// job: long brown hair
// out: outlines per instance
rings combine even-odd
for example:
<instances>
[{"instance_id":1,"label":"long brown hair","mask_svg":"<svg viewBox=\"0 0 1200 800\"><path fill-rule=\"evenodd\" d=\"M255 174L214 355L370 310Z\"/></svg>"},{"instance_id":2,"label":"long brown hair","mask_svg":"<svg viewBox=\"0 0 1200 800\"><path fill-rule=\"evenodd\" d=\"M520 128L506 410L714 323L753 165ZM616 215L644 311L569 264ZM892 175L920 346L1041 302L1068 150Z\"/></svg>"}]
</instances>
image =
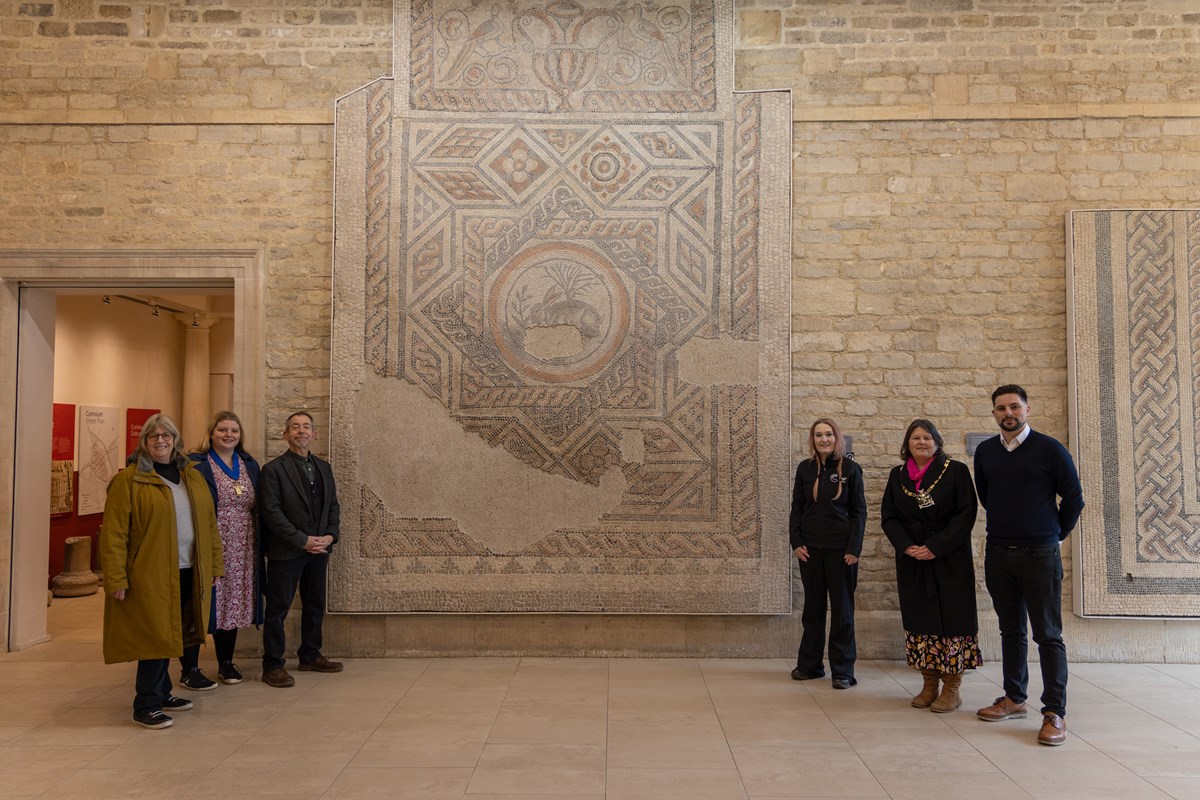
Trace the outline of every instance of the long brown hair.
<instances>
[{"instance_id":1,"label":"long brown hair","mask_svg":"<svg viewBox=\"0 0 1200 800\"><path fill-rule=\"evenodd\" d=\"M816 465L817 477L813 485L813 500L817 501L818 485L821 479L823 465L815 447L815 428L822 424L829 426L832 430L835 439L834 450L830 457L837 460L838 489L833 499L837 500L842 492L843 462L846 454L844 438L840 426L831 418L824 417L816 419L810 428L809 437L809 444L810 452Z\"/></svg>"}]
</instances>

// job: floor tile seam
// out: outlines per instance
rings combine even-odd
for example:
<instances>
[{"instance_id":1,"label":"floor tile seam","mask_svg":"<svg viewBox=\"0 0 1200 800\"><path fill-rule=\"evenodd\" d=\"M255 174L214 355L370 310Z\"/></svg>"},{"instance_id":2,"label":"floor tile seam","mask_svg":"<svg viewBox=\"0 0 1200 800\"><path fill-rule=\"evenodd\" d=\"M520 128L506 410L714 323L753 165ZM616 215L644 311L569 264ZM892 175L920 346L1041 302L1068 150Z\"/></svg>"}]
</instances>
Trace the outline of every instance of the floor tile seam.
<instances>
[{"instance_id":1,"label":"floor tile seam","mask_svg":"<svg viewBox=\"0 0 1200 800\"><path fill-rule=\"evenodd\" d=\"M1150 717L1159 721L1200 744L1200 737L1182 728L1159 714L1147 709L1128 699L1112 692L1085 678L1079 676L1077 679L1103 693L1116 699L1132 708L1134 708ZM1187 682L1181 681L1179 683L1190 686ZM1144 665L1152 668L1154 665Z\"/></svg>"},{"instance_id":2,"label":"floor tile seam","mask_svg":"<svg viewBox=\"0 0 1200 800\"><path fill-rule=\"evenodd\" d=\"M97 754L96 757L84 764L79 765L77 769L67 774L63 775L42 791L32 796L40 798L52 798L56 796L53 792L59 786L65 782L86 769L97 760L103 757L122 745L114 745L107 748L105 752ZM42 746L34 745L30 747L60 747L62 746L46 745ZM55 760L54 765L57 770L61 766L59 762Z\"/></svg>"},{"instance_id":3,"label":"floor tile seam","mask_svg":"<svg viewBox=\"0 0 1200 800\"><path fill-rule=\"evenodd\" d=\"M892 793L886 788L883 782L867 762L863 756L851 741L847 739L840 729L835 727L835 728L863 767L884 793L885 797L889 798L893 797Z\"/></svg>"},{"instance_id":4,"label":"floor tile seam","mask_svg":"<svg viewBox=\"0 0 1200 800\"><path fill-rule=\"evenodd\" d=\"M1070 738L1078 738L1094 750L1092 751L1137 780L1143 783L1149 784L1150 782L1143 776L1105 751L1088 742L1086 738L1079 736L1072 737L1070 730L1068 728L1068 740L1062 747L1070 747ZM1009 775L1010 779L1020 784L1020 782L1015 775ZM1023 775L1027 774L1024 769L1018 769L1018 772Z\"/></svg>"},{"instance_id":5,"label":"floor tile seam","mask_svg":"<svg viewBox=\"0 0 1200 800\"><path fill-rule=\"evenodd\" d=\"M729 736L725 726L725 722L717 712L715 701L712 696L712 691L703 670L699 665L698 659L697 666L704 683L714 715L720 728L727 752L736 774L743 796L750 797L742 770L733 751L733 746L729 740Z\"/></svg>"},{"instance_id":6,"label":"floor tile seam","mask_svg":"<svg viewBox=\"0 0 1200 800\"><path fill-rule=\"evenodd\" d=\"M1163 662L1159 664L1148 664L1146 665L1155 671L1181 682L1188 686L1195 688L1200 689L1200 683L1194 683L1191 681L1177 676L1163 670L1162 667L1171 666L1189 666L1184 664L1172 664L1168 662ZM1200 678L1200 673L1197 677Z\"/></svg>"},{"instance_id":7,"label":"floor tile seam","mask_svg":"<svg viewBox=\"0 0 1200 800\"><path fill-rule=\"evenodd\" d=\"M521 663L526 659L518 657L511 677L504 690L504 695L497 706L495 714L487 725L488 729L483 744L471 768L472 773L464 790L464 795L470 785L484 752L490 744L504 744L500 742L491 742L491 737L494 732L501 712L511 690L512 680L520 669Z\"/></svg>"},{"instance_id":8,"label":"floor tile seam","mask_svg":"<svg viewBox=\"0 0 1200 800\"><path fill-rule=\"evenodd\" d=\"M1121 755L1109 751L1089 741L1085 735L1074 733L1068 730L1068 735L1079 739L1087 744L1099 753L1141 779L1145 780L1150 777L1179 777L1175 776L1149 774L1142 774L1123 761ZM1147 753L1141 753L1139 754L1130 754L1124 757L1132 760ZM1200 771L1194 777L1200 780ZM1192 738L1197 738L1185 732L1184 733Z\"/></svg>"},{"instance_id":9,"label":"floor tile seam","mask_svg":"<svg viewBox=\"0 0 1200 800\"><path fill-rule=\"evenodd\" d=\"M1029 793L1027 789L1019 783L1013 780L1013 776L1008 775L1007 772L997 769L996 774L1001 776L1023 795L1026 800L1033 800L1033 795ZM896 775L900 774L909 775L925 775L924 771L910 772L903 770L893 770L891 774ZM988 772L968 772L965 775L988 775ZM887 787L884 787L884 792L887 792ZM884 785L880 780L880 786ZM961 771L959 775L963 775Z\"/></svg>"},{"instance_id":10,"label":"floor tile seam","mask_svg":"<svg viewBox=\"0 0 1200 800\"><path fill-rule=\"evenodd\" d=\"M350 769L353 762L373 736L377 733L383 722L388 717L386 713L370 732L351 753L337 773L325 788L320 791L319 797L325 797L341 777ZM392 709L387 712L390 714ZM399 700L395 702L398 704Z\"/></svg>"},{"instance_id":11,"label":"floor tile seam","mask_svg":"<svg viewBox=\"0 0 1200 800\"><path fill-rule=\"evenodd\" d=\"M613 671L613 658L605 658L605 722L603 796L607 798L609 789L608 782L608 772L610 768L610 750L612 717L611 712L612 706L611 702Z\"/></svg>"}]
</instances>

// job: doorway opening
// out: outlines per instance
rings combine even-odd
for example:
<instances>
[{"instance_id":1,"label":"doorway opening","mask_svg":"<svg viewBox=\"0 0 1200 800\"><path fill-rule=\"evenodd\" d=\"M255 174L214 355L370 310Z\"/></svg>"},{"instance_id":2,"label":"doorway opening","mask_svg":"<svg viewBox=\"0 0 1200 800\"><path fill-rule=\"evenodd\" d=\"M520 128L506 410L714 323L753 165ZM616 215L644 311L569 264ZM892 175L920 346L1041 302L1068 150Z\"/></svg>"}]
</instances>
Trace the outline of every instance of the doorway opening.
<instances>
[{"instance_id":1,"label":"doorway opening","mask_svg":"<svg viewBox=\"0 0 1200 800\"><path fill-rule=\"evenodd\" d=\"M67 337L93 351L105 377L88 379L108 384L107 395L98 386L76 385L73 391L83 398L94 392L98 408L120 408L121 425L135 395L127 384L159 382L153 405L187 420L184 435L191 447L196 425L203 432L212 402L240 410L247 444L261 449L265 411L262 404L265 342L262 320L263 254L257 250L228 251L0 251L0 430L11 429L11 444L0 455L0 651L19 650L47 641L47 577L50 560L50 523L56 326L61 307L63 320L83 325ZM215 330L223 318L229 320L223 370L192 363L204 386L192 379L189 390L164 388L171 382L150 370L129 347L129 336L155 335L147 320L181 327L180 340L195 339L205 325ZM100 339L88 340L87 319L98 323L115 305L136 331L120 333L110 324L107 329L108 353L101 354ZM78 467L93 455L78 442ZM164 361L157 364L159 373L175 370ZM70 358L87 360L77 349ZM107 456L108 442L95 457ZM92 399L62 405L94 404ZM186 353L194 342L182 345Z\"/></svg>"}]
</instances>

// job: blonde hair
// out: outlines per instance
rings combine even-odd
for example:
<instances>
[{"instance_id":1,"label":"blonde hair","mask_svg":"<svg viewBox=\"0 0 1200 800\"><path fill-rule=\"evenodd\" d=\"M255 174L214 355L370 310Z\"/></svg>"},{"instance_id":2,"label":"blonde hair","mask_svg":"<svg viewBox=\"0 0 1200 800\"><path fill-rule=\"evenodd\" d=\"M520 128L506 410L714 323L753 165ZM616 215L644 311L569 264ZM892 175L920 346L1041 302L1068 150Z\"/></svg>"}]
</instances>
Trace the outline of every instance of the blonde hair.
<instances>
[{"instance_id":1,"label":"blonde hair","mask_svg":"<svg viewBox=\"0 0 1200 800\"><path fill-rule=\"evenodd\" d=\"M243 446L244 438L244 426L236 413L229 410L224 410L216 413L210 423L203 441L194 452L202 454L208 453L212 447L212 436L218 424L225 421L232 421L237 424L240 432L239 440L234 449L240 454L249 455Z\"/></svg>"}]
</instances>

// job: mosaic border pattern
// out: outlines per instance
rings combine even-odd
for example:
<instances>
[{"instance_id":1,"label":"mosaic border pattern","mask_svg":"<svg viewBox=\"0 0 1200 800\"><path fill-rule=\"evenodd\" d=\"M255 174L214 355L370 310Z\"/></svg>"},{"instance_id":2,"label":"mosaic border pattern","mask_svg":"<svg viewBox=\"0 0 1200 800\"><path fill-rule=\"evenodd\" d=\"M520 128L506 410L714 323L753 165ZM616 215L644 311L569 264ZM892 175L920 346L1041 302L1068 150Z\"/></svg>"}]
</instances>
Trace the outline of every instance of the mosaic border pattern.
<instances>
[{"instance_id":1,"label":"mosaic border pattern","mask_svg":"<svg viewBox=\"0 0 1200 800\"><path fill-rule=\"evenodd\" d=\"M1200 456L1200 406L1196 401L1200 380L1200 210L1072 211L1068 216L1069 277L1071 282L1072 354L1072 438L1088 505L1073 539L1076 554L1075 609L1082 616L1200 617L1200 482L1196 465Z\"/></svg>"}]
</instances>

